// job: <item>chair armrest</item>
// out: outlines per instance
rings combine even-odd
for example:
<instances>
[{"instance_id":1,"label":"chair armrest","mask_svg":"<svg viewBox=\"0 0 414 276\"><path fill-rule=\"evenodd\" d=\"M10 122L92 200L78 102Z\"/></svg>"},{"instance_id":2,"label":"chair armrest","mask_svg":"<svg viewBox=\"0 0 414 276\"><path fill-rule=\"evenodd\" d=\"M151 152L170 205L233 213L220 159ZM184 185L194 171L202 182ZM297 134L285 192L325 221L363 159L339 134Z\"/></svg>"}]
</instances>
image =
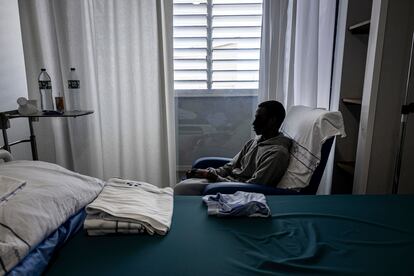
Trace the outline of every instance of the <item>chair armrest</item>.
<instances>
[{"instance_id":1,"label":"chair armrest","mask_svg":"<svg viewBox=\"0 0 414 276\"><path fill-rule=\"evenodd\" d=\"M237 182L216 182L218 183L207 184L203 191L203 195L208 195L215 194L219 192L223 194L232 194L238 191L261 193L265 195L299 195L300 193L293 190L276 188L262 185L245 183Z\"/></svg>"},{"instance_id":2,"label":"chair armrest","mask_svg":"<svg viewBox=\"0 0 414 276\"><path fill-rule=\"evenodd\" d=\"M217 157L204 157L196 160L193 164L192 168L201 169L205 169L209 167L216 168L220 167L224 165L232 160L231 158Z\"/></svg>"}]
</instances>

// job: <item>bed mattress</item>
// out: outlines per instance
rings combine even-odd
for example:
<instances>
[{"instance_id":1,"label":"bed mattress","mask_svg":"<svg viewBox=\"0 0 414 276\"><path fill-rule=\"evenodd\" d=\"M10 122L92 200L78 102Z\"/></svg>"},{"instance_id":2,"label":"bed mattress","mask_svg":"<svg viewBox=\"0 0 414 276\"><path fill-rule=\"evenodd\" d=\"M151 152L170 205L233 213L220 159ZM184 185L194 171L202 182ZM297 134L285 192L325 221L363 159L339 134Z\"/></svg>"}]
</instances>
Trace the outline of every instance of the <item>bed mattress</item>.
<instances>
[{"instance_id":1,"label":"bed mattress","mask_svg":"<svg viewBox=\"0 0 414 276\"><path fill-rule=\"evenodd\" d=\"M83 227L83 222L86 217L86 211L83 209L71 217L37 246L18 264L7 274L11 276L26 275L41 275L42 273L47 267L52 258L59 248L60 248Z\"/></svg>"},{"instance_id":2,"label":"bed mattress","mask_svg":"<svg viewBox=\"0 0 414 276\"><path fill-rule=\"evenodd\" d=\"M200 197L184 196L176 196L171 230L165 237L143 235L88 237L82 230L61 249L46 271L46 275L189 275L279 275L295 273L300 274L381 274L414 275L413 257L414 247L414 196L366 196L337 195L333 196L268 196L267 200L272 212L272 218L225 218L209 217Z\"/></svg>"}]
</instances>

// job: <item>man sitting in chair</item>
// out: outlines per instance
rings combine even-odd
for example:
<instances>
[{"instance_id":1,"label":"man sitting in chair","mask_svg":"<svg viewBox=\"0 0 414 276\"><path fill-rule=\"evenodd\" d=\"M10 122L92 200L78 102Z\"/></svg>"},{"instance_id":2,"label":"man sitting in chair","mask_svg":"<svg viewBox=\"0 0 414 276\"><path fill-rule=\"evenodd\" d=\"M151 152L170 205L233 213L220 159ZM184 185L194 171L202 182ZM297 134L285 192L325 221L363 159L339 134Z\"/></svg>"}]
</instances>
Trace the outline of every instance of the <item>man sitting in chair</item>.
<instances>
[{"instance_id":1,"label":"man sitting in chair","mask_svg":"<svg viewBox=\"0 0 414 276\"><path fill-rule=\"evenodd\" d=\"M201 195L205 185L214 182L239 182L259 184L275 187L281 179L285 172L289 164L290 149L292 140L278 131L285 117L286 112L282 104L277 101L266 101L259 104L253 124L254 130L258 136L246 143L242 149L230 162L219 168L198 169L194 169L187 172L187 179L177 184L174 189L175 195Z\"/></svg>"}]
</instances>

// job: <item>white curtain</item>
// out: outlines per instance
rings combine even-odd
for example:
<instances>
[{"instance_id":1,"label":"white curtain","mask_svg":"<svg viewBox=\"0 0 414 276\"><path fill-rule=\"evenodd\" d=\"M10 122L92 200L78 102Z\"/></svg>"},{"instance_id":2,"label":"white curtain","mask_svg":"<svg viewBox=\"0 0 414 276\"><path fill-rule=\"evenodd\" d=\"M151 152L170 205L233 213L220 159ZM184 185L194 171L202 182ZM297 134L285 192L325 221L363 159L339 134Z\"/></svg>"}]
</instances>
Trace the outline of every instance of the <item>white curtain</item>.
<instances>
[{"instance_id":1,"label":"white curtain","mask_svg":"<svg viewBox=\"0 0 414 276\"><path fill-rule=\"evenodd\" d=\"M81 82L81 109L95 110L93 115L72 119L42 119L36 125L40 160L52 161L82 173L106 179L110 177L120 177L150 182L158 186L168 186L176 182L175 169L175 136L172 71L172 1L155 0L73 0L69 1L49 0L38 0L32 1L20 0L19 5L29 93L29 98L40 99L36 81L41 68L45 67L51 76L54 96L64 92L67 97L67 81L70 67L75 67Z\"/></svg>"},{"instance_id":2,"label":"white curtain","mask_svg":"<svg viewBox=\"0 0 414 276\"><path fill-rule=\"evenodd\" d=\"M310 0L306 1L288 0L263 0L262 40L260 64L259 91L259 102L272 99L282 102L288 110L291 105L303 105L328 109L330 102L332 62L334 45L334 36L336 5L336 1L328 0ZM324 178L321 183L318 193L325 194L330 193L331 186L332 160L327 165Z\"/></svg>"}]
</instances>

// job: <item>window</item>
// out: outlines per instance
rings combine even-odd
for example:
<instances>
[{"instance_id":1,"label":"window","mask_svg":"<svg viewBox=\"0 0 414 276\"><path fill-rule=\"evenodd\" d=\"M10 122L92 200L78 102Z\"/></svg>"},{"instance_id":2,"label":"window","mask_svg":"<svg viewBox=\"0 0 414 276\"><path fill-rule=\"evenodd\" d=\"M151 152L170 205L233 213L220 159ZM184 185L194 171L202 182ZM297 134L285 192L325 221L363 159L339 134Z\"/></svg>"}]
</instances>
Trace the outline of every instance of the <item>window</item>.
<instances>
[{"instance_id":1,"label":"window","mask_svg":"<svg viewBox=\"0 0 414 276\"><path fill-rule=\"evenodd\" d=\"M258 88L262 11L262 0L174 0L174 16L173 20L174 32L174 85L176 97L175 104L177 119L177 170L181 176L190 168L193 161L200 157L211 156L233 157L251 137L251 124L257 104L257 92Z\"/></svg>"},{"instance_id":2,"label":"window","mask_svg":"<svg viewBox=\"0 0 414 276\"><path fill-rule=\"evenodd\" d=\"M174 89L179 94L200 94L213 95L224 92L238 92L238 94L256 94L258 88L262 9L262 0L174 0Z\"/></svg>"}]
</instances>

